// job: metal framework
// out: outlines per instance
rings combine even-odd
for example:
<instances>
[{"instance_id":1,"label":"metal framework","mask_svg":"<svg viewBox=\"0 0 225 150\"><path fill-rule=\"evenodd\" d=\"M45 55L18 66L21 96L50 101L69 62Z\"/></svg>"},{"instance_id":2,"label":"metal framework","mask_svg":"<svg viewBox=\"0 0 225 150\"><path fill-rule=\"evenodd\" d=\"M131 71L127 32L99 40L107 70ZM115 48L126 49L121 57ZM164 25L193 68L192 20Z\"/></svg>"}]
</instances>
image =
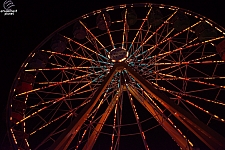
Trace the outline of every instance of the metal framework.
<instances>
[{"instance_id":1,"label":"metal framework","mask_svg":"<svg viewBox=\"0 0 225 150\"><path fill-rule=\"evenodd\" d=\"M16 77L9 95L8 108L8 125L11 142L15 149L78 149L89 150L101 145L101 149L117 150L127 146L123 142L132 137L140 141L135 142L147 150L152 148L156 142L151 142L154 131L160 131L165 132L165 137L159 137L163 146L168 141L181 148L187 150L194 149L195 143L191 136L195 136L210 149L225 149L224 129L225 117L225 76L224 72L225 62L225 30L215 23L205 17L185 9L161 4L141 3L143 4L127 4L109 7L86 14L64 25L44 40L29 56L22 66ZM192 131L192 135L186 135L186 131ZM130 140L128 145L133 148Z\"/></svg>"},{"instance_id":2,"label":"metal framework","mask_svg":"<svg viewBox=\"0 0 225 150\"><path fill-rule=\"evenodd\" d=\"M92 109L97 102L100 97L108 84L117 70L126 69L133 78L141 84L146 91L163 105L180 121L191 131L200 139L211 149L225 149L225 139L220 135L200 121L192 116L192 115L171 101L169 100L167 96L161 93L145 80L130 67L124 63L117 63L111 70L103 83L90 101L78 116L64 132L56 142L52 145L51 150L58 149L67 149L69 145L73 139L76 135L82 124L84 123ZM156 119L164 128L175 140L181 147L183 149L192 149L188 145L187 140L179 134L179 132L174 129L168 121L164 121L162 111L160 115L160 110L151 106L146 100L143 100L141 96L133 89L128 86L129 92L133 94L142 105L146 106L146 108L152 115L156 117ZM84 149L92 149L95 141L101 129L102 125L106 119L108 114L112 109L115 104L115 102L121 94L121 90L113 99L100 120L94 131L90 137Z\"/></svg>"}]
</instances>

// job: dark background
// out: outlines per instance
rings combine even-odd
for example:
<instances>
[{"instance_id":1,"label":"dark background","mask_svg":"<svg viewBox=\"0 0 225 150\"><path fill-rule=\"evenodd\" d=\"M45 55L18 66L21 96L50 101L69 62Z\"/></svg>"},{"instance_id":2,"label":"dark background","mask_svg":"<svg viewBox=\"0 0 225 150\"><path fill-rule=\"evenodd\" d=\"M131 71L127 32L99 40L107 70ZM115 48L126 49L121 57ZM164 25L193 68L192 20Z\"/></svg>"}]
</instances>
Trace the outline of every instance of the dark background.
<instances>
[{"instance_id":1,"label":"dark background","mask_svg":"<svg viewBox=\"0 0 225 150\"><path fill-rule=\"evenodd\" d=\"M11 9L17 9L18 12L15 13L14 16L6 16L2 13L0 13L0 69L0 112L1 116L0 125L0 150L3 145L7 144L6 135L5 115L8 93L9 95L10 88L17 73L20 67L23 62L34 48L47 36L58 28L71 20L76 18L91 11L109 6L127 3L143 2L156 3L160 3L177 6L183 8L193 11L207 17L214 21L220 25L225 27L225 6L222 0L154 0L150 1L142 0L127 0L109 1L105 0L104 2L95 0L63 0L59 1L47 0L30 1L26 0L20 1L16 0L12 0L15 6ZM0 10L4 9L2 6L4 0L0 0Z\"/></svg>"}]
</instances>

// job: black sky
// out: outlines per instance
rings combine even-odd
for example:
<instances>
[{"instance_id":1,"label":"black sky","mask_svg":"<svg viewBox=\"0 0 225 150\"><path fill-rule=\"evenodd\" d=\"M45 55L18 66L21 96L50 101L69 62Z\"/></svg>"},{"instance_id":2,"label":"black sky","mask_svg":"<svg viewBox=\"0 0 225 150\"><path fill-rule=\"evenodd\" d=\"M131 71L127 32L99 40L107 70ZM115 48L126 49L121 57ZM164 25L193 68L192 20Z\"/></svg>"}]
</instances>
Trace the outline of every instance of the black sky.
<instances>
[{"instance_id":1,"label":"black sky","mask_svg":"<svg viewBox=\"0 0 225 150\"><path fill-rule=\"evenodd\" d=\"M58 28L71 20L76 18L91 11L109 6L127 3L147 2L152 3L160 3L177 6L183 8L193 11L209 18L225 28L225 6L221 0L153 0L149 1L143 0L126 0L112 1L106 0L103 2L95 0L67 0L55 1L51 0L45 1L47 0L30 1L26 0L20 1L16 0L12 0L15 5L12 9L17 9L17 12L12 16L4 16L3 13L0 13L0 63L1 72L0 70L0 92L1 96L0 101L0 111L2 118L0 121L0 125L2 130L0 133L1 144L5 134L5 122L4 118L5 114L5 109L7 101L8 94L10 90L11 85L20 67L23 62L34 48L47 36L53 32ZM0 1L0 10L3 9L2 5L5 0Z\"/></svg>"}]
</instances>

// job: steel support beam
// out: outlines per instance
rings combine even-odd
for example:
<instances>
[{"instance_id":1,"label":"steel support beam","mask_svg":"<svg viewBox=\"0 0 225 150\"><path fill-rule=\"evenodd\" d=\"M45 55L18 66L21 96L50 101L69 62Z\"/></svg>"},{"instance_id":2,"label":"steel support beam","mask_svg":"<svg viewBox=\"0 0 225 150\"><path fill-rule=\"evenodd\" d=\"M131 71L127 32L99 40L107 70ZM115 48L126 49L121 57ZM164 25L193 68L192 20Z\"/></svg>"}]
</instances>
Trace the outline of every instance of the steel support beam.
<instances>
[{"instance_id":1,"label":"steel support beam","mask_svg":"<svg viewBox=\"0 0 225 150\"><path fill-rule=\"evenodd\" d=\"M146 141L146 140L143 130L141 126L141 124L139 120L138 114L137 114L135 106L133 102L133 100L131 96L131 93L132 95L135 93L132 94L131 91L132 93L131 89L130 91L128 86L126 83L126 87L127 91L131 106L133 110L134 115L139 129L141 137L142 137L143 143L145 147L145 150L150 150Z\"/></svg>"},{"instance_id":2,"label":"steel support beam","mask_svg":"<svg viewBox=\"0 0 225 150\"><path fill-rule=\"evenodd\" d=\"M93 108L96 104L99 99L109 83L110 83L115 73L119 70L123 69L123 67L120 63L116 63L110 71L106 77L103 82L94 95L91 99L89 103L84 107L78 115L71 123L68 127L59 137L50 148L50 150L66 150L76 135L80 128L86 120Z\"/></svg>"},{"instance_id":3,"label":"steel support beam","mask_svg":"<svg viewBox=\"0 0 225 150\"><path fill-rule=\"evenodd\" d=\"M118 90L118 92L113 98L105 111L99 121L97 125L93 131L91 135L88 139L88 140L85 145L83 149L84 150L91 150L93 147L95 143L95 142L97 139L104 124L109 115L117 102L119 98L122 94L123 92L121 87L119 92Z\"/></svg>"},{"instance_id":4,"label":"steel support beam","mask_svg":"<svg viewBox=\"0 0 225 150\"><path fill-rule=\"evenodd\" d=\"M180 121L191 131L204 143L211 149L214 150L221 150L225 149L225 138L206 125L202 122L194 117L188 112L179 106L169 99L166 95L162 93L153 86L136 72L130 67L125 63L121 63L126 69L133 78L153 97L158 101L166 108Z\"/></svg>"},{"instance_id":5,"label":"steel support beam","mask_svg":"<svg viewBox=\"0 0 225 150\"><path fill-rule=\"evenodd\" d=\"M192 148L189 144L186 138L182 137L184 136L180 134L167 119L166 116L163 116L163 112L153 104L150 104L148 100L144 99L143 96L140 95L137 90L132 87L128 85L129 86L127 86L130 93L146 108L164 129L175 141L182 149L187 150L192 150Z\"/></svg>"}]
</instances>

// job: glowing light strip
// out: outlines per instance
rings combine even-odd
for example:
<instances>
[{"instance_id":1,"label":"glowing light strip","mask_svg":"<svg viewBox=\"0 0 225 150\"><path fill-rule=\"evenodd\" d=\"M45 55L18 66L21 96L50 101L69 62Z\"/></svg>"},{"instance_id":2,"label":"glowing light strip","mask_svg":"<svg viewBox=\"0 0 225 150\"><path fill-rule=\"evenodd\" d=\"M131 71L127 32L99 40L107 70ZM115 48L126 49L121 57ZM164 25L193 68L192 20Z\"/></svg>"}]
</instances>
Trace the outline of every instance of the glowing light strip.
<instances>
[{"instance_id":1,"label":"glowing light strip","mask_svg":"<svg viewBox=\"0 0 225 150\"><path fill-rule=\"evenodd\" d=\"M200 60L211 57L216 56L218 54L214 54L206 56L200 58L188 61L189 62L197 61ZM136 61L138 62L142 62L142 61L150 59L156 57L154 56L149 56L149 57L138 60Z\"/></svg>"},{"instance_id":2,"label":"glowing light strip","mask_svg":"<svg viewBox=\"0 0 225 150\"><path fill-rule=\"evenodd\" d=\"M216 115L213 114L201 107L193 103L188 100L185 100L181 98L182 100L195 107L196 108L197 108L202 111L210 115L218 120L223 121L221 122L225 122L225 120L221 118Z\"/></svg>"},{"instance_id":3,"label":"glowing light strip","mask_svg":"<svg viewBox=\"0 0 225 150\"><path fill-rule=\"evenodd\" d=\"M151 82L153 84L157 86L158 87L160 87L158 88L164 91L166 91L170 93L174 93L178 95L186 96L191 97L202 100L213 103L218 104L225 106L225 103L224 103L220 101L211 100L200 97L195 96L183 93L180 93L175 91L167 90L167 89L163 87L158 85L157 83Z\"/></svg>"},{"instance_id":4,"label":"glowing light strip","mask_svg":"<svg viewBox=\"0 0 225 150\"><path fill-rule=\"evenodd\" d=\"M139 116L138 116L136 108L133 102L133 100L131 96L131 95L128 90L127 90L131 105L136 119L136 121L138 125L139 130L141 134L142 139L145 146L145 149L148 150L149 150L148 144L147 144L145 135L143 131L139 120Z\"/></svg>"},{"instance_id":5,"label":"glowing light strip","mask_svg":"<svg viewBox=\"0 0 225 150\"><path fill-rule=\"evenodd\" d=\"M127 22L126 17L127 13L127 9L125 10L124 19L124 27L123 31L124 29L123 33L123 37L122 40L123 38L122 43L122 49L124 49L125 33L126 35Z\"/></svg>"},{"instance_id":6,"label":"glowing light strip","mask_svg":"<svg viewBox=\"0 0 225 150\"><path fill-rule=\"evenodd\" d=\"M28 116L24 118L15 124L17 125L22 122L37 114L42 111L46 109L47 108L49 107L45 106L44 107L35 112Z\"/></svg>"},{"instance_id":7,"label":"glowing light strip","mask_svg":"<svg viewBox=\"0 0 225 150\"><path fill-rule=\"evenodd\" d=\"M195 61L198 61L203 59L212 57L217 55L218 54L214 54L206 56L203 57L188 61L189 62L174 62L179 64L177 64L178 66L174 65L170 67L163 68L156 71L154 72L158 72L169 69L176 67L179 67L179 65L183 63L185 64L199 64L202 62L197 62L195 63ZM147 68L150 67L152 68L148 68L151 70L154 66L152 64L158 65L162 63L149 63L145 65L144 64L144 68L142 66L143 71L145 69L149 69ZM224 63L225 61L213 61L210 63ZM134 62L129 63L134 66L135 65ZM146 58L148 59L144 59L146 60L152 58L150 57ZM158 80L165 80L163 79L155 79ZM210 61L203 61L205 63ZM139 62L138 65L141 65ZM140 61L142 60L138 60L138 62ZM170 80L169 78L166 79ZM151 78L150 80L152 80Z\"/></svg>"},{"instance_id":8,"label":"glowing light strip","mask_svg":"<svg viewBox=\"0 0 225 150\"><path fill-rule=\"evenodd\" d=\"M200 60L207 58L209 58L217 55L218 54L213 54L211 55L205 56L197 59L191 60L188 62L192 62ZM218 63L220 63L219 61ZM225 61L224 60L224 62L225 62Z\"/></svg>"},{"instance_id":9,"label":"glowing light strip","mask_svg":"<svg viewBox=\"0 0 225 150\"><path fill-rule=\"evenodd\" d=\"M195 61L191 62L193 61L181 62L171 62L161 63L157 63L143 64L143 63L139 65L146 65L144 66L155 65L181 65L196 64L202 64L217 63L225 63L225 61L221 60L222 61L207 61L193 62Z\"/></svg>"},{"instance_id":10,"label":"glowing light strip","mask_svg":"<svg viewBox=\"0 0 225 150\"><path fill-rule=\"evenodd\" d=\"M73 110L71 111L70 111L64 114L49 122L44 125L36 130L30 133L30 135L32 135L36 133L38 131L46 127L52 123L60 119L69 114L73 111L75 111Z\"/></svg>"},{"instance_id":11,"label":"glowing light strip","mask_svg":"<svg viewBox=\"0 0 225 150\"><path fill-rule=\"evenodd\" d=\"M161 75L170 77L183 80L193 82L207 85L212 86L214 86L220 88L225 88L225 86L221 86L209 83L196 80L192 80L192 78L189 78L179 77L167 74L159 73L157 73ZM205 79L215 79L212 77L205 77L207 78L202 78ZM155 73L154 70L153 73Z\"/></svg>"},{"instance_id":12,"label":"glowing light strip","mask_svg":"<svg viewBox=\"0 0 225 150\"><path fill-rule=\"evenodd\" d=\"M84 28L90 33L93 38L94 36L94 38L101 46L105 51L106 49L106 52L108 52L106 48L105 50L105 47L97 38L85 25L84 23L79 20L79 21Z\"/></svg>"},{"instance_id":13,"label":"glowing light strip","mask_svg":"<svg viewBox=\"0 0 225 150\"><path fill-rule=\"evenodd\" d=\"M56 82L53 84L39 88L35 89L25 92L18 94L15 96L19 96L31 93L37 91L45 89L51 87L55 86L60 84L67 83L70 81L76 80L79 79L84 78L97 73L104 72L102 70L94 73L92 73L80 76L78 76L78 77L63 81L59 82ZM106 71L108 70L110 69L106 69Z\"/></svg>"},{"instance_id":14,"label":"glowing light strip","mask_svg":"<svg viewBox=\"0 0 225 150\"><path fill-rule=\"evenodd\" d=\"M158 61L171 54L175 52L180 51L184 49L187 49L195 46L199 46L198 45L207 43L220 39L224 38L225 36L220 36L222 37L219 37L209 40L203 42L195 43L197 44L188 45L186 44L182 46L181 47L171 51L159 54L152 57L153 58L161 56L164 56L164 57L161 58L156 61ZM163 55L167 55L165 56Z\"/></svg>"},{"instance_id":15,"label":"glowing light strip","mask_svg":"<svg viewBox=\"0 0 225 150\"><path fill-rule=\"evenodd\" d=\"M160 81L173 80L179 80L176 78L170 77L172 78L161 78L149 79L147 80L154 81ZM225 77L225 76L223 77L213 77L207 78L201 77L203 78L196 77L192 77L189 79L199 79L210 80L214 79L212 80L220 78L218 79L224 79ZM217 86L216 88L218 88Z\"/></svg>"},{"instance_id":16,"label":"glowing light strip","mask_svg":"<svg viewBox=\"0 0 225 150\"><path fill-rule=\"evenodd\" d=\"M113 123L114 121L113 126L113 133L111 138L112 144L110 149L113 150L114 136L114 132L116 129L116 120L117 114L116 116L117 112L117 108L118 104L117 102L115 107L114 114L114 118ZM118 100L118 96L117 94L117 98Z\"/></svg>"},{"instance_id":17,"label":"glowing light strip","mask_svg":"<svg viewBox=\"0 0 225 150\"><path fill-rule=\"evenodd\" d=\"M105 17L104 12L103 15L104 20L107 30L107 32L109 36L112 47L113 50L115 48L113 40L109 29L108 24Z\"/></svg>"},{"instance_id":18,"label":"glowing light strip","mask_svg":"<svg viewBox=\"0 0 225 150\"><path fill-rule=\"evenodd\" d=\"M64 36L65 39L66 37L66 39L75 43L83 48L88 50L92 52L93 53L94 53L99 56L103 57L104 59L108 60L108 58L100 54L93 50L78 42L68 37Z\"/></svg>"},{"instance_id":19,"label":"glowing light strip","mask_svg":"<svg viewBox=\"0 0 225 150\"><path fill-rule=\"evenodd\" d=\"M91 62L102 63L106 64L110 64L110 63L102 61L90 59L82 56L80 54L76 54L80 56L74 56L70 54L64 54L56 52L49 51L43 50L40 51L47 52L53 54L55 54L65 56L72 58L76 58L86 60ZM65 67L63 66L51 63L50 64L61 67ZM72 49L71 51L73 51ZM76 53L75 51L74 53Z\"/></svg>"},{"instance_id":20,"label":"glowing light strip","mask_svg":"<svg viewBox=\"0 0 225 150\"><path fill-rule=\"evenodd\" d=\"M71 96L72 95L78 91L90 85L91 83L92 85L92 82L88 82L90 83L86 84L72 92L68 94L65 94L67 95L60 98L56 99L50 101L35 105L29 107L32 108L45 104L52 103L52 104L48 106L44 106L44 107L35 112L30 115L29 115L23 119L16 123L17 124L18 124L30 118L31 117L32 117L42 111L56 103L66 98L67 97ZM103 77L103 75L101 76L96 78L95 80L99 79L99 78Z\"/></svg>"},{"instance_id":21,"label":"glowing light strip","mask_svg":"<svg viewBox=\"0 0 225 150\"><path fill-rule=\"evenodd\" d=\"M89 128L85 129L80 140L79 139L77 146L76 144L75 150L76 150L80 147L79 146L83 139L88 129ZM91 125L91 120L90 123Z\"/></svg>"},{"instance_id":22,"label":"glowing light strip","mask_svg":"<svg viewBox=\"0 0 225 150\"><path fill-rule=\"evenodd\" d=\"M92 66L88 67L87 66L83 67L69 67L55 68L50 68L36 69L32 69L24 70L28 72L31 71L29 72L34 71L42 71L57 70L69 70L84 69L92 69L101 68L105 68L105 66Z\"/></svg>"},{"instance_id":23,"label":"glowing light strip","mask_svg":"<svg viewBox=\"0 0 225 150\"><path fill-rule=\"evenodd\" d=\"M187 95L187 94L177 92L165 89L164 87L159 86L156 84L154 85L158 86L161 90L171 93L173 95L174 95L178 98L183 100L185 102L193 106L206 113L220 121L225 122L225 119L223 119L214 114L213 114L201 107L195 104L194 103L184 99L180 96L179 95L189 96L197 98L197 97L191 95ZM217 104L220 104L220 102L215 102L211 100L209 100L207 101L213 102ZM224 103L221 105L225 105Z\"/></svg>"},{"instance_id":24,"label":"glowing light strip","mask_svg":"<svg viewBox=\"0 0 225 150\"><path fill-rule=\"evenodd\" d=\"M187 28L180 32L179 32L173 36L168 38L163 41L162 41L159 43L148 49L144 52L136 56L136 57L140 57L138 56L142 55L147 52L153 49L154 49L160 45L172 39L177 36L190 29L191 28L192 28L202 22L200 21Z\"/></svg>"},{"instance_id":25,"label":"glowing light strip","mask_svg":"<svg viewBox=\"0 0 225 150\"><path fill-rule=\"evenodd\" d=\"M143 27L146 20L147 20L150 13L152 9L152 8L151 6L145 18L142 23L135 36L129 48L129 52L131 48L134 43L134 42L136 39L140 31Z\"/></svg>"},{"instance_id":26,"label":"glowing light strip","mask_svg":"<svg viewBox=\"0 0 225 150\"><path fill-rule=\"evenodd\" d=\"M60 98L51 100L46 102L40 103L29 107L29 108L33 108L38 106L50 103L53 103L54 104L64 99L73 95L75 94L73 93L76 93L82 89L88 86L97 80L103 77L103 75L101 76L96 78L92 81L91 81L77 89L72 92L71 92L68 94L67 94L64 96Z\"/></svg>"},{"instance_id":27,"label":"glowing light strip","mask_svg":"<svg viewBox=\"0 0 225 150\"><path fill-rule=\"evenodd\" d=\"M86 60L90 61L94 61L94 60L86 58L87 57L75 56L74 56L70 54L65 54L51 51L45 50L41 50L41 51L49 53L54 54L65 56L73 58L77 58Z\"/></svg>"},{"instance_id":28,"label":"glowing light strip","mask_svg":"<svg viewBox=\"0 0 225 150\"><path fill-rule=\"evenodd\" d=\"M146 40L142 43L141 44L137 50L131 55L127 58L129 59L135 54L138 52L139 52L140 48L150 40L166 23L168 23L169 20L177 13L178 9L168 18L166 19L168 20L164 21L164 22L161 26L157 28L157 30L150 35L147 39L148 40Z\"/></svg>"},{"instance_id":29,"label":"glowing light strip","mask_svg":"<svg viewBox=\"0 0 225 150\"><path fill-rule=\"evenodd\" d=\"M142 43L138 49L148 42L150 38L151 39L166 23L168 23L169 20L177 13L178 9L168 18L166 19L168 20L164 21L164 23L159 27L158 28L155 32L152 32L154 33L150 36L149 37L147 40Z\"/></svg>"},{"instance_id":30,"label":"glowing light strip","mask_svg":"<svg viewBox=\"0 0 225 150\"><path fill-rule=\"evenodd\" d=\"M152 51L148 54L145 55L144 57L146 57L150 55L154 52L154 50L156 50L157 47L158 47L158 45L160 45L160 44L155 44L155 45L140 54L138 54L137 56L136 55L134 59L137 59L139 56L141 56L142 54L144 54L147 52L151 49ZM171 34L174 31L174 28L170 30L170 32L162 39L165 40L166 37L169 36L169 34ZM167 44L163 47L162 49L164 49L164 47L166 47L167 46ZM162 36L162 34L160 34L160 38ZM144 59L141 62L143 62ZM153 49L153 50L152 49ZM150 57L151 58L151 57Z\"/></svg>"},{"instance_id":31,"label":"glowing light strip","mask_svg":"<svg viewBox=\"0 0 225 150\"><path fill-rule=\"evenodd\" d=\"M100 103L106 101L104 100L108 100L106 99L113 94L116 90L115 88L112 92L109 92L110 89L114 89L112 88L108 88L105 93L103 97L100 101ZM90 113L89 117L93 115L93 112L94 113L99 109L100 105L98 105L98 107L92 111L92 113ZM108 96L107 94L108 92Z\"/></svg>"}]
</instances>

